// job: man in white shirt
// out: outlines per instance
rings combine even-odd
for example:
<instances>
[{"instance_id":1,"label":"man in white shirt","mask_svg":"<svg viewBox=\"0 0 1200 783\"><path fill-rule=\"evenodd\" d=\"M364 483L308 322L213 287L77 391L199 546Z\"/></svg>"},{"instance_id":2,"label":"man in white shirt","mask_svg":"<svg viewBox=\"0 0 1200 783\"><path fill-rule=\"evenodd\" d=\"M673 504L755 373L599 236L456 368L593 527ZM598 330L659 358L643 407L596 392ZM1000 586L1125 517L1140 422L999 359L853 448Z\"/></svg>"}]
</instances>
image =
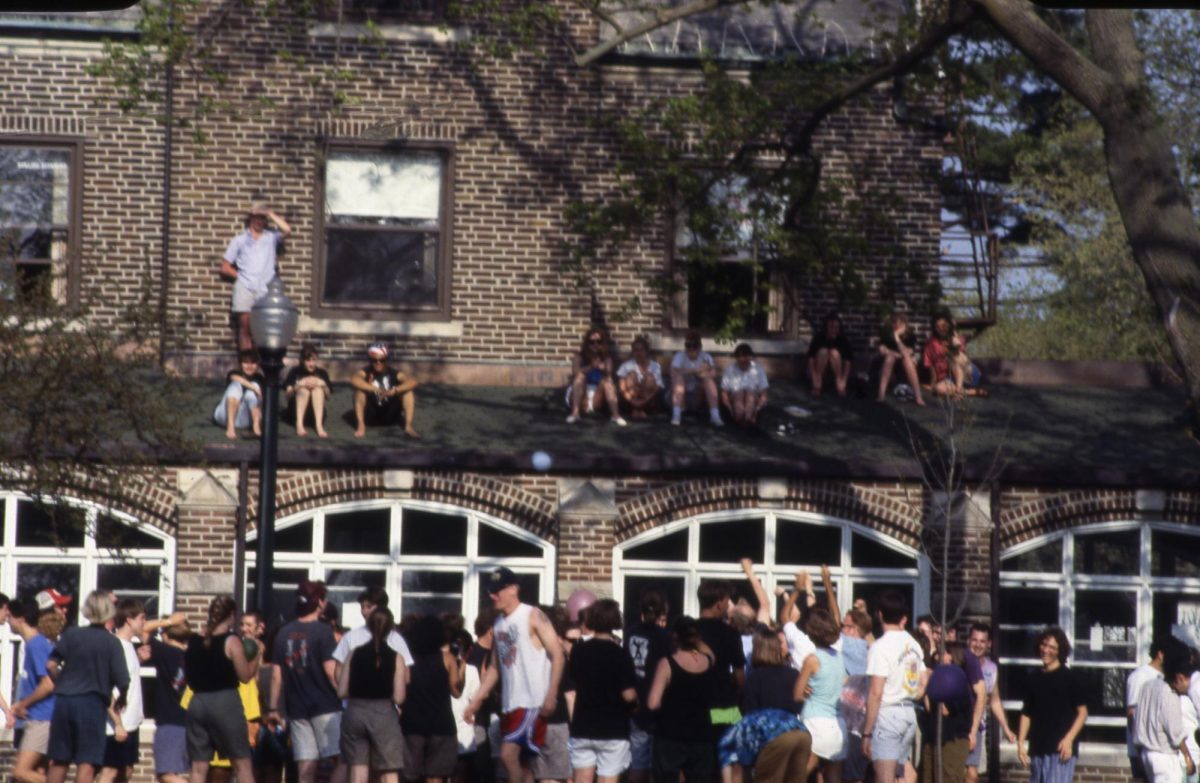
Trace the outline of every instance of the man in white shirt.
<instances>
[{"instance_id":1,"label":"man in white shirt","mask_svg":"<svg viewBox=\"0 0 1200 783\"><path fill-rule=\"evenodd\" d=\"M105 730L108 736L103 765L96 778L98 783L109 783L128 780L138 760L139 738L139 728L144 716L139 657L133 643L133 639L142 637L146 620L144 605L139 599L126 598L118 600L114 620L114 634L120 642L129 674L129 685L126 692L125 703L119 714L113 709L109 709L109 723Z\"/></svg>"},{"instance_id":2,"label":"man in white shirt","mask_svg":"<svg viewBox=\"0 0 1200 783\"><path fill-rule=\"evenodd\" d=\"M870 647L867 660L869 685L866 714L863 729L863 754L872 760L876 782L893 783L909 757L916 730L914 702L923 695L922 674L925 669L922 650L919 644L904 628L909 618L905 598L896 590L888 589L880 593L876 608L885 633Z\"/></svg>"},{"instance_id":3,"label":"man in white shirt","mask_svg":"<svg viewBox=\"0 0 1200 783\"><path fill-rule=\"evenodd\" d=\"M1196 765L1188 750L1182 716L1180 696L1187 694L1194 669L1187 648L1165 650L1163 661L1163 678L1151 680L1141 688L1133 726L1133 738L1141 753L1147 783L1184 783L1184 769L1178 756L1181 752L1188 777L1195 773Z\"/></svg>"},{"instance_id":4,"label":"man in white shirt","mask_svg":"<svg viewBox=\"0 0 1200 783\"><path fill-rule=\"evenodd\" d=\"M670 373L672 388L672 425L679 426L684 408L700 410L706 403L711 423L715 426L723 426L718 404L715 363L711 354L702 350L701 336L695 331L689 331L685 337L685 350L677 352L671 360Z\"/></svg>"},{"instance_id":5,"label":"man in white shirt","mask_svg":"<svg viewBox=\"0 0 1200 783\"><path fill-rule=\"evenodd\" d=\"M1129 674L1126 683L1126 710L1127 724L1126 728L1127 754L1130 760L1131 772L1136 777L1145 777L1145 772L1142 767L1141 754L1133 739L1133 732L1136 715L1136 709L1142 689L1148 684L1163 677L1163 659L1166 648L1176 641L1170 637L1153 640L1150 649L1150 661L1138 667Z\"/></svg>"}]
</instances>

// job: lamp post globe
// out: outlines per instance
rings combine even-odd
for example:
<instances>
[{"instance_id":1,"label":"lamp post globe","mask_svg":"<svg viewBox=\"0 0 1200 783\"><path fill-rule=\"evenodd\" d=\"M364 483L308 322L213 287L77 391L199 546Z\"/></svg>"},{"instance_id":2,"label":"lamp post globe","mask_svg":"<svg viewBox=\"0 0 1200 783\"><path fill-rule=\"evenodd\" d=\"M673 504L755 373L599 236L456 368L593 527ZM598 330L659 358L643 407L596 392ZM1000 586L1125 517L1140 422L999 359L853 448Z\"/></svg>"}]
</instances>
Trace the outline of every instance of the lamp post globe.
<instances>
[{"instance_id":1,"label":"lamp post globe","mask_svg":"<svg viewBox=\"0 0 1200 783\"><path fill-rule=\"evenodd\" d=\"M260 355L265 382L260 453L260 483L257 534L255 593L254 605L264 622L272 623L270 599L273 580L273 535L275 508L279 407L279 377L287 347L297 331L299 312L284 292L282 281L276 275L269 284L266 294L255 303L250 314L251 335Z\"/></svg>"}]
</instances>

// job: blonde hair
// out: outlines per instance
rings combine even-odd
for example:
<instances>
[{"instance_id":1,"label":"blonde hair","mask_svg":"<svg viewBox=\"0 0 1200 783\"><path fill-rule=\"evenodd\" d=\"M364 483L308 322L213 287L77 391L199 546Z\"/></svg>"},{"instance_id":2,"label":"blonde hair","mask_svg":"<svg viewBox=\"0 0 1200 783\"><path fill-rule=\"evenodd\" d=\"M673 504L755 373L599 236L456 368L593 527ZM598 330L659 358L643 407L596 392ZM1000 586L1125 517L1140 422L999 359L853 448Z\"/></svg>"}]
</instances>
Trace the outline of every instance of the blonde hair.
<instances>
[{"instance_id":1,"label":"blonde hair","mask_svg":"<svg viewBox=\"0 0 1200 783\"><path fill-rule=\"evenodd\" d=\"M82 614L85 620L94 625L102 624L113 618L115 614L115 609L112 600L107 591L95 590L88 594L82 608Z\"/></svg>"}]
</instances>

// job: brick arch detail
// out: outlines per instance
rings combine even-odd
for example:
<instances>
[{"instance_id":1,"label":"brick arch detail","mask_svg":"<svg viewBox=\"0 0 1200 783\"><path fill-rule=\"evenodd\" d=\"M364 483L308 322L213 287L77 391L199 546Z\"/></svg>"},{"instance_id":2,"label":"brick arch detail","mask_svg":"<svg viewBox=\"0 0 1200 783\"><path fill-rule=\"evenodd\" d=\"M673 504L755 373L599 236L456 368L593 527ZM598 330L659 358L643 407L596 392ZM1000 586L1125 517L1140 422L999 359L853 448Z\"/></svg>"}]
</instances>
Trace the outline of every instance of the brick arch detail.
<instances>
[{"instance_id":1,"label":"brick arch detail","mask_svg":"<svg viewBox=\"0 0 1200 783\"><path fill-rule=\"evenodd\" d=\"M148 478L135 472L122 474L119 491L110 490L94 477L79 476L75 482L62 488L60 492L61 497L91 504L132 517L171 536L175 536L177 531L177 508L178 496L162 477L158 476Z\"/></svg>"},{"instance_id":2,"label":"brick arch detail","mask_svg":"<svg viewBox=\"0 0 1200 783\"><path fill-rule=\"evenodd\" d=\"M1110 521L1138 519L1136 492L1129 490L1108 490L1082 489L1073 491L1051 494L1001 510L999 518L999 538L1002 551L1031 539L1087 524Z\"/></svg>"},{"instance_id":3,"label":"brick arch detail","mask_svg":"<svg viewBox=\"0 0 1200 783\"><path fill-rule=\"evenodd\" d=\"M618 544L650 529L695 516L718 511L761 509L804 511L828 516L859 524L895 539L915 549L920 547L921 516L919 509L894 494L888 494L874 488L838 482L808 481L788 481L786 497L767 501L760 496L759 482L754 479L732 479L728 480L699 480L680 483L632 498L620 506L616 540Z\"/></svg>"},{"instance_id":4,"label":"brick arch detail","mask_svg":"<svg viewBox=\"0 0 1200 783\"><path fill-rule=\"evenodd\" d=\"M387 500L408 499L438 502L487 514L513 524L554 544L557 532L555 509L551 502L515 484L488 476L445 472L416 474L411 491L401 492L387 489L382 472L344 471L332 470L297 473L281 479L277 491L277 516L288 516L344 502L367 500Z\"/></svg>"},{"instance_id":5,"label":"brick arch detail","mask_svg":"<svg viewBox=\"0 0 1200 783\"><path fill-rule=\"evenodd\" d=\"M1093 523L1128 520L1137 521L1152 519L1188 525L1200 526L1200 493L1177 491L1166 493L1163 511L1144 512L1138 509L1136 490L1105 490L1085 489L1046 495L1002 510L999 518L1001 550L1006 549L1041 536Z\"/></svg>"}]
</instances>

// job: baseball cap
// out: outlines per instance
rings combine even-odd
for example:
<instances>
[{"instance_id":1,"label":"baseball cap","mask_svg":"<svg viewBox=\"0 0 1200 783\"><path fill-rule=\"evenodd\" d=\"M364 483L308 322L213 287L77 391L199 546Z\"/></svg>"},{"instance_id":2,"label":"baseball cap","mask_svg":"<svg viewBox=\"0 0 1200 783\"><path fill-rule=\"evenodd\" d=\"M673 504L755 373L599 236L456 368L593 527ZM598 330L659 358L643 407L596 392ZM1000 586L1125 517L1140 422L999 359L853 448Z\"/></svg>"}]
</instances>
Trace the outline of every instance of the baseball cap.
<instances>
[{"instance_id":1,"label":"baseball cap","mask_svg":"<svg viewBox=\"0 0 1200 783\"><path fill-rule=\"evenodd\" d=\"M488 593L494 594L509 586L518 584L518 579L515 573L510 569L506 567L499 567L492 572L488 579L487 586Z\"/></svg>"},{"instance_id":2,"label":"baseball cap","mask_svg":"<svg viewBox=\"0 0 1200 783\"><path fill-rule=\"evenodd\" d=\"M58 606L65 606L70 604L73 599L69 596L64 595L52 588L48 588L37 593L34 599L40 612Z\"/></svg>"},{"instance_id":3,"label":"baseball cap","mask_svg":"<svg viewBox=\"0 0 1200 783\"><path fill-rule=\"evenodd\" d=\"M372 358L386 359L388 357L389 353L387 346L381 342L377 342L370 345L367 350L368 356Z\"/></svg>"}]
</instances>

